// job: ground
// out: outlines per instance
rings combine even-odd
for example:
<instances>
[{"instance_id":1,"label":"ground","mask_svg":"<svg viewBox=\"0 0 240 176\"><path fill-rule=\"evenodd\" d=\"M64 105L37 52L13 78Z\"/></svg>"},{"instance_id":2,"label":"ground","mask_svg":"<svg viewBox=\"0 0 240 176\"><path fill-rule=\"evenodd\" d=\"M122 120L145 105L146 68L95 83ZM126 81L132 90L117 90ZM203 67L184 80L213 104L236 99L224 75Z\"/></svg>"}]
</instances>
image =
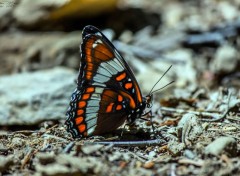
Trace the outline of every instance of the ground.
<instances>
[{"instance_id":1,"label":"ground","mask_svg":"<svg viewBox=\"0 0 240 176\"><path fill-rule=\"evenodd\" d=\"M79 4L75 0L52 3L43 0L35 3L26 0L15 2L2 1L0 8L0 30L0 75L0 175L144 175L197 175L236 176L240 175L240 75L240 67L239 38L240 24L239 13L240 3L236 1L222 1L206 0L197 2L188 0L184 1L150 1L138 0L132 1L118 0L105 0L106 6L95 5L93 14L93 5L88 3ZM133 126L123 126L110 133L100 136L95 136L79 139L73 139L67 131L64 123L66 118L65 114L69 105L70 97L76 86L80 60L79 47L81 41L81 29L88 24L92 24L100 28L105 35L112 39L114 45L124 57L135 74L144 96L148 94L153 86L169 67L172 66L153 90L164 89L154 92L152 106L148 109L153 113L144 116L145 120L138 118ZM91 9L88 14L82 7ZM175 83L163 87L172 81Z\"/></svg>"}]
</instances>

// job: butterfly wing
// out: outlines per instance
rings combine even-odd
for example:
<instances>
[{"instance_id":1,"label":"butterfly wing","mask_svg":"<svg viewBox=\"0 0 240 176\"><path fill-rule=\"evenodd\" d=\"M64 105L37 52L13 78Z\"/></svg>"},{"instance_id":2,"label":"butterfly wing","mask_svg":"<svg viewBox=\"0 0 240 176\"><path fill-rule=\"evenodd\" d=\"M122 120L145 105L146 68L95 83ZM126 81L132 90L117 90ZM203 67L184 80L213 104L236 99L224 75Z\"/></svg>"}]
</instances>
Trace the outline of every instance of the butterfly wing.
<instances>
[{"instance_id":1,"label":"butterfly wing","mask_svg":"<svg viewBox=\"0 0 240 176\"><path fill-rule=\"evenodd\" d=\"M81 45L81 61L80 70L78 78L78 87L73 93L69 108L67 112L67 121L66 119L67 130L71 133L73 137L80 137L100 134L114 130L124 123L125 119L130 119L134 121L136 117L142 114L144 104L142 100L142 95L137 82L131 70L125 61L112 44L98 29L92 26L86 26L83 31L83 42Z\"/></svg>"}]
</instances>

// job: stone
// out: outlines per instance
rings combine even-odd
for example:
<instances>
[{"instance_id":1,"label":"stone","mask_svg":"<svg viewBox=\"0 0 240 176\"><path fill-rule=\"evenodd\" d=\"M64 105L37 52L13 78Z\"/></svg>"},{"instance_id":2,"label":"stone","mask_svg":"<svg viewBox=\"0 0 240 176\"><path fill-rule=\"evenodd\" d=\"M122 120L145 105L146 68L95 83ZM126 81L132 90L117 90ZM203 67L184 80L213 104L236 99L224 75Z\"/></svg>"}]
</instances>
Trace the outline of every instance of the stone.
<instances>
[{"instance_id":1,"label":"stone","mask_svg":"<svg viewBox=\"0 0 240 176\"><path fill-rule=\"evenodd\" d=\"M49 13L54 9L56 9L62 6L67 3L68 3L69 0L59 0L61 1L47 0L36 1L28 0L21 0L14 11L13 10L13 15L18 25L23 26L34 26L35 24L40 22L43 21L48 18Z\"/></svg>"},{"instance_id":2,"label":"stone","mask_svg":"<svg viewBox=\"0 0 240 176\"><path fill-rule=\"evenodd\" d=\"M210 65L213 72L219 72L224 71L222 72L227 72L227 73L232 71L236 68L238 61L239 63L240 58L238 53L236 49L228 45L227 45L220 47L216 52L215 57Z\"/></svg>"},{"instance_id":3,"label":"stone","mask_svg":"<svg viewBox=\"0 0 240 176\"><path fill-rule=\"evenodd\" d=\"M168 146L168 150L172 156L180 156L180 155L183 151L185 149L185 145L184 143L180 143L174 140L170 140L172 141L169 141Z\"/></svg>"},{"instance_id":4,"label":"stone","mask_svg":"<svg viewBox=\"0 0 240 176\"><path fill-rule=\"evenodd\" d=\"M154 166L154 162L152 161L148 161L144 163L143 167L147 169L152 169Z\"/></svg>"},{"instance_id":5,"label":"stone","mask_svg":"<svg viewBox=\"0 0 240 176\"><path fill-rule=\"evenodd\" d=\"M216 139L205 148L205 154L210 155L218 156L222 154L225 154L229 156L230 157L235 157L237 154L237 143L235 139L231 137L227 137L223 136Z\"/></svg>"},{"instance_id":6,"label":"stone","mask_svg":"<svg viewBox=\"0 0 240 176\"><path fill-rule=\"evenodd\" d=\"M13 156L11 156L5 157L0 155L0 173L5 171L9 169L8 168L12 165L13 165L14 161L13 160Z\"/></svg>"},{"instance_id":7,"label":"stone","mask_svg":"<svg viewBox=\"0 0 240 176\"><path fill-rule=\"evenodd\" d=\"M181 137L181 142L183 142L187 145L192 144L190 143L199 138L197 137L203 133L203 130L199 120L198 119L196 115L189 113L186 114L185 113L179 122L177 128L179 132L180 132L179 137Z\"/></svg>"},{"instance_id":8,"label":"stone","mask_svg":"<svg viewBox=\"0 0 240 176\"><path fill-rule=\"evenodd\" d=\"M78 69L80 61L79 46L81 42L81 34L80 30L75 32L66 33L64 32L48 32L30 33L26 33L12 32L8 33L0 34L0 51L1 55L0 60L0 75L2 75L29 71L33 71L43 69L51 68L55 66L63 65L67 67Z\"/></svg>"},{"instance_id":9,"label":"stone","mask_svg":"<svg viewBox=\"0 0 240 176\"><path fill-rule=\"evenodd\" d=\"M58 120L65 119L65 115L70 99L72 93L76 86L74 83L74 79L78 75L72 70L60 67L57 68L29 73L25 73L3 76L0 79L0 101L2 106L0 106L0 125L30 125L37 124L45 120Z\"/></svg>"}]
</instances>

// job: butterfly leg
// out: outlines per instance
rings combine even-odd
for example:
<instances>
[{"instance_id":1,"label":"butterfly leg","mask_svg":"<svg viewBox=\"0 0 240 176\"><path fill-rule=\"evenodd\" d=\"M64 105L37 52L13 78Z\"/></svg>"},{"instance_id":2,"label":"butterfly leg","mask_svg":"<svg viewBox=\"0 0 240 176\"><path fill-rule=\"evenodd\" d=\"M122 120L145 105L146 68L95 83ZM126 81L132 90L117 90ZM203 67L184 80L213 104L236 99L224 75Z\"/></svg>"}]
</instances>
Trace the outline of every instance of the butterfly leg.
<instances>
[{"instance_id":1,"label":"butterfly leg","mask_svg":"<svg viewBox=\"0 0 240 176\"><path fill-rule=\"evenodd\" d=\"M122 138L126 124L122 127L124 128L121 130L120 139Z\"/></svg>"},{"instance_id":2,"label":"butterfly leg","mask_svg":"<svg viewBox=\"0 0 240 176\"><path fill-rule=\"evenodd\" d=\"M125 123L121 131L120 138L121 139L123 137L124 131L127 125L128 126L130 125L126 123L126 125Z\"/></svg>"},{"instance_id":3,"label":"butterfly leg","mask_svg":"<svg viewBox=\"0 0 240 176\"><path fill-rule=\"evenodd\" d=\"M154 128L152 117L153 119L152 111L149 111L149 113L150 117L149 115L151 123L153 133L155 133L155 126Z\"/></svg>"},{"instance_id":4,"label":"butterfly leg","mask_svg":"<svg viewBox=\"0 0 240 176\"><path fill-rule=\"evenodd\" d=\"M155 128L153 124L152 117L153 119L152 112L150 109L149 111L148 111L141 116L146 116L150 117L150 120L145 118L140 117L140 119L147 121L150 121L151 123L153 133L155 133Z\"/></svg>"},{"instance_id":5,"label":"butterfly leg","mask_svg":"<svg viewBox=\"0 0 240 176\"><path fill-rule=\"evenodd\" d=\"M150 112L151 114L151 110L150 110L146 112L141 116L145 116L149 114Z\"/></svg>"}]
</instances>

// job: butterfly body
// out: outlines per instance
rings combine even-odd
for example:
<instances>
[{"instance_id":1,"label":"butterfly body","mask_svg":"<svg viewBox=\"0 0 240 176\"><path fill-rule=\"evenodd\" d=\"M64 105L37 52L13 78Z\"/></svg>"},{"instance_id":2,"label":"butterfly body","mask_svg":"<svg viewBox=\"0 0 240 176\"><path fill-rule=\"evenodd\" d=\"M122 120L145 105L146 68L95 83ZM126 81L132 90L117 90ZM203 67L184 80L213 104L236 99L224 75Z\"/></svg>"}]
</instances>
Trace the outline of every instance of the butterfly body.
<instances>
[{"instance_id":1,"label":"butterfly body","mask_svg":"<svg viewBox=\"0 0 240 176\"><path fill-rule=\"evenodd\" d=\"M67 112L67 121L66 119L67 130L71 133L73 137L84 137L92 135L97 135L113 131L123 124L126 120L130 123L133 123L136 119L141 117L148 103L145 98L143 98L138 84L133 73L124 59L118 52L109 40L96 28L92 26L86 26L83 31L83 41L81 45L81 61L79 74L77 84L78 86L72 95L69 108Z\"/></svg>"}]
</instances>

